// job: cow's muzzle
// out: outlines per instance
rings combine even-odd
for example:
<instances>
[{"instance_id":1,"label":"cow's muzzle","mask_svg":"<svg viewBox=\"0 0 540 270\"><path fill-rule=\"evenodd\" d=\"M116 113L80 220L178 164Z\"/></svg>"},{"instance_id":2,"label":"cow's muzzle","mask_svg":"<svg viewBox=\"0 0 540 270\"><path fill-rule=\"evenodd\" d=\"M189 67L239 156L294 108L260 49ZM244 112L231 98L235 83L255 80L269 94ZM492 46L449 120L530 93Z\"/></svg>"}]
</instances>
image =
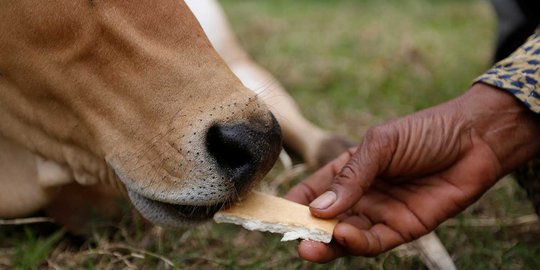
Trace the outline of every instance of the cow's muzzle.
<instances>
[{"instance_id":1,"label":"cow's muzzle","mask_svg":"<svg viewBox=\"0 0 540 270\"><path fill-rule=\"evenodd\" d=\"M217 164L217 166L227 178L232 180L237 190L240 194L252 186L254 180L258 179L269 171L278 157L281 147L282 137L280 128L274 116L272 114L270 124L263 124L259 122L244 122L236 124L223 124L217 123L211 126L208 130L206 138L206 148Z\"/></svg>"},{"instance_id":2,"label":"cow's muzzle","mask_svg":"<svg viewBox=\"0 0 540 270\"><path fill-rule=\"evenodd\" d=\"M166 190L160 191L156 189L134 186L134 182L117 171L120 178L126 185L130 198L137 209L149 220L160 225L176 227L183 224L203 221L210 218L218 211L229 206L245 194L259 182L269 171L277 159L281 150L282 140L281 130L274 116L264 117L254 117L253 120L247 119L240 119L235 122L214 122L207 127L201 143L206 153L199 161L190 165L200 167L188 169L200 174L187 175L185 180L180 184L172 186Z\"/></svg>"}]
</instances>

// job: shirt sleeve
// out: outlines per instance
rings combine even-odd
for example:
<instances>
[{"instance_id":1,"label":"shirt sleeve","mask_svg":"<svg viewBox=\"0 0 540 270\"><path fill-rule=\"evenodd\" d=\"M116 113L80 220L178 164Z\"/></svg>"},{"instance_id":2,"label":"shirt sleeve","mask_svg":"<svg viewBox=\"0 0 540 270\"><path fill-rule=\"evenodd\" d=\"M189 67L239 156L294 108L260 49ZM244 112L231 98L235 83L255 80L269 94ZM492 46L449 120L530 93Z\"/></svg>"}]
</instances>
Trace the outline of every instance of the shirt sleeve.
<instances>
[{"instance_id":1,"label":"shirt sleeve","mask_svg":"<svg viewBox=\"0 0 540 270\"><path fill-rule=\"evenodd\" d=\"M534 34L517 50L513 54L497 63L490 69L474 81L477 82L482 82L505 90L516 96L520 100L531 110L536 113L540 113L540 25Z\"/></svg>"}]
</instances>

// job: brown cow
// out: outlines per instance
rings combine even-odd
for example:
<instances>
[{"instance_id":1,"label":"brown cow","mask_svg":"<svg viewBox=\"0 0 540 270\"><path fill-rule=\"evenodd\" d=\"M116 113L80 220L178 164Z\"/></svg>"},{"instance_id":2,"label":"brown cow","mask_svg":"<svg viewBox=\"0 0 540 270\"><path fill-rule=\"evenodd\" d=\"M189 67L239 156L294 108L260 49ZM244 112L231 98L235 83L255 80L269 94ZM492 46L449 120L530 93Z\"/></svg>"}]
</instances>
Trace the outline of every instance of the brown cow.
<instances>
[{"instance_id":1,"label":"brown cow","mask_svg":"<svg viewBox=\"0 0 540 270\"><path fill-rule=\"evenodd\" d=\"M252 62L236 43L226 24L222 24L223 36L209 35L227 64L218 55L207 39L196 19L183 2L166 0L156 1L41 1L22 0L0 3L0 184L0 217L7 218L27 215L55 201L54 214L63 208L76 210L79 203L71 199L88 199L84 186L104 186L126 191L136 208L148 219L164 226L206 219L220 208L235 200L256 184L273 165L281 148L281 132L275 119L260 99L240 82L227 65L249 86L248 78L259 80L271 76ZM284 98L271 105L290 121L281 118L285 139L313 165L323 162L317 154L330 136L303 119L291 99L278 86L271 91Z\"/></svg>"}]
</instances>

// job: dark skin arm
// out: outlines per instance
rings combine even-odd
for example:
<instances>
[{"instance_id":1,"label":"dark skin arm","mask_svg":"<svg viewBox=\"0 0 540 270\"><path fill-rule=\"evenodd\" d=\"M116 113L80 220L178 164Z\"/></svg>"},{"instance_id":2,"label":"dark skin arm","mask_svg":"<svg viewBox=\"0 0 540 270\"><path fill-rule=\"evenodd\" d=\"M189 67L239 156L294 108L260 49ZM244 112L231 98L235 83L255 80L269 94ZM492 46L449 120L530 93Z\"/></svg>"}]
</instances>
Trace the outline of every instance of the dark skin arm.
<instances>
[{"instance_id":1,"label":"dark skin arm","mask_svg":"<svg viewBox=\"0 0 540 270\"><path fill-rule=\"evenodd\" d=\"M310 205L311 214L323 218L339 217L340 221L334 230L334 240L329 244L306 241L301 242L298 250L301 258L316 262L327 262L341 256L350 255L374 256L429 233L444 221L460 212L475 201L503 176L540 153L540 119L514 97L504 91L479 83L463 95L448 102L371 129L358 147L342 155L293 188L287 195L287 199Z\"/></svg>"}]
</instances>

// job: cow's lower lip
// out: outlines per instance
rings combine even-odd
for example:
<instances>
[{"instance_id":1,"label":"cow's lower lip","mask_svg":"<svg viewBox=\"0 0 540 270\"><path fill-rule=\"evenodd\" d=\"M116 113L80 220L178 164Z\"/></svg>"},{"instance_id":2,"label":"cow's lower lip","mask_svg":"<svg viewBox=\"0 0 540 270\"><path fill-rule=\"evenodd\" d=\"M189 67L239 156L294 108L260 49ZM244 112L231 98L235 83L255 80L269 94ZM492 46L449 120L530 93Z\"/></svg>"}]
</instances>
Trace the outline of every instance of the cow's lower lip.
<instances>
[{"instance_id":1,"label":"cow's lower lip","mask_svg":"<svg viewBox=\"0 0 540 270\"><path fill-rule=\"evenodd\" d=\"M183 217L187 219L196 221L201 220L205 220L213 217L213 215L224 207L224 203L220 203L216 204L199 206L197 205L177 205L165 203L157 202L164 205L161 207L168 207L172 208L175 212L179 214Z\"/></svg>"},{"instance_id":2,"label":"cow's lower lip","mask_svg":"<svg viewBox=\"0 0 540 270\"><path fill-rule=\"evenodd\" d=\"M130 191L129 195L136 206L143 215L153 221L152 213L158 213L161 215L166 215L170 218L185 222L200 222L212 218L214 214L220 210L229 206L229 202L220 202L207 205L185 205L162 202L145 197L135 192Z\"/></svg>"}]
</instances>

